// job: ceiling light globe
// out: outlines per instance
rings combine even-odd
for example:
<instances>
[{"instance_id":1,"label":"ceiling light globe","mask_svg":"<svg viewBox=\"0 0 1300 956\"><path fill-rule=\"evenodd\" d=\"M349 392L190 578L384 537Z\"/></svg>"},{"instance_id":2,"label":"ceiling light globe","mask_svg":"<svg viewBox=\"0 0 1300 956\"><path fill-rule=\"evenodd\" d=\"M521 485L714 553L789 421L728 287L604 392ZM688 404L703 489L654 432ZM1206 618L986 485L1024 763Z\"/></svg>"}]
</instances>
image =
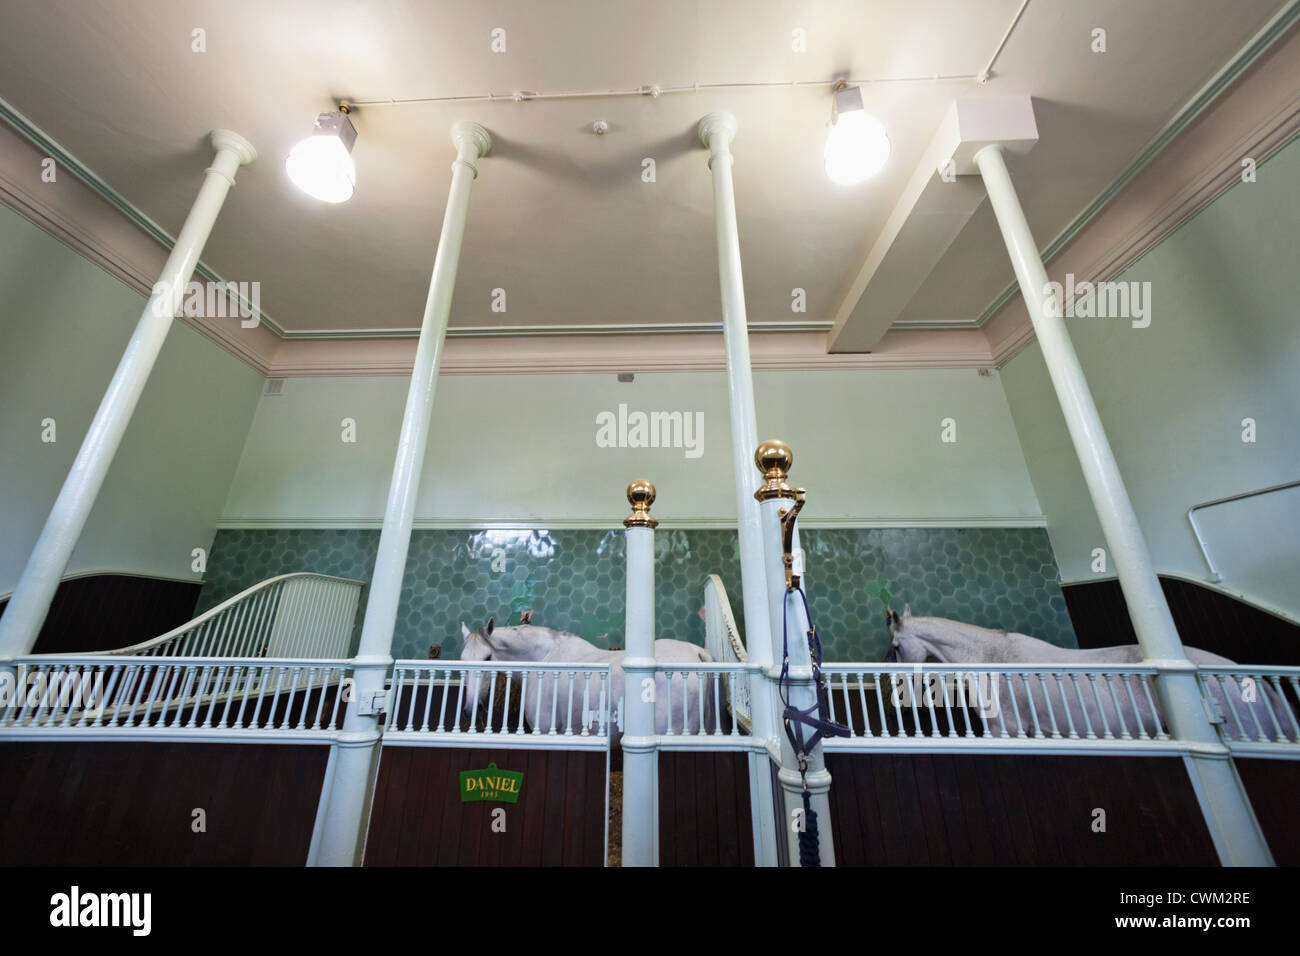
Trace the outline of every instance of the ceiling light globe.
<instances>
[{"instance_id":1,"label":"ceiling light globe","mask_svg":"<svg viewBox=\"0 0 1300 956\"><path fill-rule=\"evenodd\" d=\"M286 161L286 170L293 183L313 197L329 203L340 203L349 199L354 191L356 179L355 165L349 152L338 135L317 134L308 137L293 147Z\"/></svg>"},{"instance_id":2,"label":"ceiling light globe","mask_svg":"<svg viewBox=\"0 0 1300 956\"><path fill-rule=\"evenodd\" d=\"M883 168L890 154L891 144L883 124L877 119L861 110L840 113L827 138L824 151L824 159L827 176L835 183L843 185L857 184L873 176Z\"/></svg>"}]
</instances>

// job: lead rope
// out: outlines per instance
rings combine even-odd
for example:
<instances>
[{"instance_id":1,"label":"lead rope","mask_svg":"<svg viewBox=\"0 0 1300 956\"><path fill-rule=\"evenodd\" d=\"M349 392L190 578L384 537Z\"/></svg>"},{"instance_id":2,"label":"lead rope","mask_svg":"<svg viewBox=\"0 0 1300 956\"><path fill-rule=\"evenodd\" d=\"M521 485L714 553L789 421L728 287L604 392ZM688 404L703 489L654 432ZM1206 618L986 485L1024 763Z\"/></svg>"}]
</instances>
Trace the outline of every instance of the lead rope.
<instances>
[{"instance_id":1,"label":"lead rope","mask_svg":"<svg viewBox=\"0 0 1300 956\"><path fill-rule=\"evenodd\" d=\"M827 736L850 737L849 728L827 719L828 704L827 693L821 670L822 650L811 616L806 596L801 588L788 586L783 605L783 655L779 691L784 706L783 721L786 732L796 756L801 777L804 824L798 836L800 867L820 867L819 841L817 816L811 805L811 793L807 782L808 756L820 741ZM806 635L816 697L815 703L804 711L791 705L789 697L790 689L788 635L788 598L791 590L800 595L809 626ZM812 726L814 733L805 741L801 725Z\"/></svg>"}]
</instances>

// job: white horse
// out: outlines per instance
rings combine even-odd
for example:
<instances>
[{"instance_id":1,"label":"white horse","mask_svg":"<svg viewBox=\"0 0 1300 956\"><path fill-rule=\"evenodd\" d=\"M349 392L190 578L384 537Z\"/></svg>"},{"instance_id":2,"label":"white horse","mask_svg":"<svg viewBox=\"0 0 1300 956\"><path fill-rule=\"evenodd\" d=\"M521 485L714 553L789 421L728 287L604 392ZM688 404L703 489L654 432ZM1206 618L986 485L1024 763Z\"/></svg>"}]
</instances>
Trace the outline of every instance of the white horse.
<instances>
[{"instance_id":1,"label":"white horse","mask_svg":"<svg viewBox=\"0 0 1300 956\"><path fill-rule=\"evenodd\" d=\"M567 726L579 734L584 723L595 730L592 712L599 706L602 691L610 696L612 740L621 739L625 675L621 664L627 652L603 650L574 634L534 625L496 628L491 618L485 627L472 632L462 623L463 646L461 661L528 662L575 664L610 664L608 685L597 675L585 678L580 667L575 667L571 690L569 672L527 678L522 715L530 728L540 733L564 732ZM704 732L713 730L712 686L697 673L675 675L670 686L668 677L660 671L654 681L655 733L666 734L670 723L675 734L692 734L701 732L700 713L704 714ZM712 662L712 657L700 646L676 640L656 640L655 657L660 664ZM463 710L470 714L476 700L482 709L492 688L483 671L468 672Z\"/></svg>"},{"instance_id":2,"label":"white horse","mask_svg":"<svg viewBox=\"0 0 1300 956\"><path fill-rule=\"evenodd\" d=\"M957 674L957 684L969 705L988 718L991 734L1015 733L1017 727L1034 736L1036 719L1043 732L1051 736L1053 725L1067 736L1072 722L1077 734L1085 736L1089 725L1098 737L1108 730L1117 737L1123 728L1136 737L1139 725L1150 735L1162 728L1152 703L1159 705L1153 689L1149 697L1140 678L1115 676L1108 679L1065 676L1009 680L991 675L981 683L979 673ZM930 658L949 664L1019 664L1055 666L1142 663L1144 654L1137 644L1088 649L1062 648L1024 634L989 629L937 617L913 617L907 605L902 615L887 608L886 617L893 637L888 659L905 663L921 663ZM1260 689L1227 678L1211 682L1211 691L1225 717L1224 731L1234 739L1264 737L1272 741L1293 733L1294 720L1283 698L1267 683ZM1234 665L1231 659L1189 646L1185 654L1196 665ZM908 687L895 680L894 695L909 694ZM938 703L941 691L931 688L929 698ZM1013 707L1006 702L1008 686L1012 689ZM910 707L914 699L907 695L903 701ZM1225 701L1224 687L1231 699Z\"/></svg>"}]
</instances>

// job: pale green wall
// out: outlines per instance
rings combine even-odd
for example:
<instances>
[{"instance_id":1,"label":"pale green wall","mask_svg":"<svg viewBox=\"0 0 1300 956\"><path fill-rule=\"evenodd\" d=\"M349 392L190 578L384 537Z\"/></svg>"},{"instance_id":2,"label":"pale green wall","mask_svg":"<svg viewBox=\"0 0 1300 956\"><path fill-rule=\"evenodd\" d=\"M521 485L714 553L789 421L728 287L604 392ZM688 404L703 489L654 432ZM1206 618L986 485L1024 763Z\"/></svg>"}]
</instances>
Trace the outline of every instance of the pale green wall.
<instances>
[{"instance_id":1,"label":"pale green wall","mask_svg":"<svg viewBox=\"0 0 1300 956\"><path fill-rule=\"evenodd\" d=\"M1206 570L1184 512L1191 504L1300 478L1300 270L1296 266L1300 219L1300 144L1294 143L1258 168L1258 182L1236 185L1119 277L1122 281L1150 281L1153 307L1151 326L1139 330L1123 319L1074 318L1066 320L1159 572L1202 578ZM1104 542L1037 345L1023 351L1003 371L1003 380L1037 495L1044 509L1063 581L1092 580L1091 550ZM1300 488L1202 512L1205 536L1224 575L1224 588L1300 617ZM1243 444L1241 421L1249 417L1257 421L1257 442Z\"/></svg>"},{"instance_id":2,"label":"pale green wall","mask_svg":"<svg viewBox=\"0 0 1300 956\"><path fill-rule=\"evenodd\" d=\"M11 592L145 303L144 298L13 212L0 208L0 496L0 597ZM179 322L171 331L69 566L68 573L105 570L199 580L191 570L191 549L209 548L260 390L262 376ZM56 443L42 443L40 422L45 418L56 419Z\"/></svg>"},{"instance_id":3,"label":"pale green wall","mask_svg":"<svg viewBox=\"0 0 1300 956\"><path fill-rule=\"evenodd\" d=\"M627 512L624 490L630 479L647 476L659 487L655 511L664 521L732 522L735 516L726 379L722 373L653 373L623 384L613 374L446 376L438 382L433 429L417 509L418 519L476 525L486 522L552 522L556 526L611 527ZM783 437L796 453L792 480L810 490L805 525L841 526L893 520L901 524L1032 523L1040 514L999 380L972 370L755 372L760 437ZM225 509L223 524L248 527L372 525L383 513L408 380L401 377L289 378L281 395L261 398ZM704 412L704 454L691 460L679 449L599 448L596 444L596 415L617 409L620 401L632 410ZM941 419L955 418L957 443L941 443ZM357 443L341 441L343 418L357 420Z\"/></svg>"}]
</instances>

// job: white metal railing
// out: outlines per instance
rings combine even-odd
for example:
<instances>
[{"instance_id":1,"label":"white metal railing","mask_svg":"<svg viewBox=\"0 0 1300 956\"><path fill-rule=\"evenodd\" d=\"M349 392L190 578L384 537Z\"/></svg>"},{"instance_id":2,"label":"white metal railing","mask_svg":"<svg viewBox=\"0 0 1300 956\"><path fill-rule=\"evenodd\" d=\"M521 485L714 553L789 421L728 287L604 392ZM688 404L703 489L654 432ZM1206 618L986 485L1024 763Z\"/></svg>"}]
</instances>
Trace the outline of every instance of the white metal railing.
<instances>
[{"instance_id":1,"label":"white metal railing","mask_svg":"<svg viewBox=\"0 0 1300 956\"><path fill-rule=\"evenodd\" d=\"M396 660L390 685L385 741L389 743L415 742L455 746L482 745L560 747L607 747L611 736L611 704L610 665L603 663L526 663Z\"/></svg>"},{"instance_id":2,"label":"white metal railing","mask_svg":"<svg viewBox=\"0 0 1300 956\"><path fill-rule=\"evenodd\" d=\"M110 655L325 659L347 658L361 590L364 582L314 573L300 572L277 576L254 585L168 633L131 646L104 652Z\"/></svg>"},{"instance_id":3,"label":"white metal railing","mask_svg":"<svg viewBox=\"0 0 1300 956\"><path fill-rule=\"evenodd\" d=\"M824 666L832 719L850 728L850 737L825 741L830 749L859 750L921 745L921 749L1035 749L1176 748L1177 743L1169 736L1154 684L1156 668L1141 665L1053 667L1049 665L928 664L905 666L886 664L828 664Z\"/></svg>"},{"instance_id":4,"label":"white metal railing","mask_svg":"<svg viewBox=\"0 0 1300 956\"><path fill-rule=\"evenodd\" d=\"M665 678L667 694L655 701L656 732L661 738L706 738L710 740L749 737L751 728L747 719L734 719L735 709L728 709L727 698L749 700L751 681L763 679L760 666L743 663L701 663L691 664L660 662L655 670Z\"/></svg>"},{"instance_id":5,"label":"white metal railing","mask_svg":"<svg viewBox=\"0 0 1300 956\"><path fill-rule=\"evenodd\" d=\"M92 655L40 655L15 660L0 667L0 737L32 732L78 736L201 735L205 734L305 736L333 735L341 726L350 661L281 659L104 657Z\"/></svg>"},{"instance_id":6,"label":"white metal railing","mask_svg":"<svg viewBox=\"0 0 1300 956\"><path fill-rule=\"evenodd\" d=\"M704 596L706 641L704 646L715 662L722 664L748 664L748 655L737 625L721 578L714 574L708 576L705 582ZM740 679L728 672L723 678L726 706L735 719L747 733L752 725L751 692L749 679Z\"/></svg>"},{"instance_id":7,"label":"white metal railing","mask_svg":"<svg viewBox=\"0 0 1300 956\"><path fill-rule=\"evenodd\" d=\"M1217 702L1217 726L1221 740L1237 755L1283 755L1300 759L1300 722L1297 718L1297 708L1300 704L1300 667L1200 666L1197 671L1204 695Z\"/></svg>"},{"instance_id":8,"label":"white metal railing","mask_svg":"<svg viewBox=\"0 0 1300 956\"><path fill-rule=\"evenodd\" d=\"M1187 509L1186 515L1203 558L1209 572L1209 581L1222 582L1222 574L1215 565L1196 519L1195 513L1202 509L1277 492L1300 486L1300 479L1249 491L1221 497L1194 504Z\"/></svg>"}]
</instances>

